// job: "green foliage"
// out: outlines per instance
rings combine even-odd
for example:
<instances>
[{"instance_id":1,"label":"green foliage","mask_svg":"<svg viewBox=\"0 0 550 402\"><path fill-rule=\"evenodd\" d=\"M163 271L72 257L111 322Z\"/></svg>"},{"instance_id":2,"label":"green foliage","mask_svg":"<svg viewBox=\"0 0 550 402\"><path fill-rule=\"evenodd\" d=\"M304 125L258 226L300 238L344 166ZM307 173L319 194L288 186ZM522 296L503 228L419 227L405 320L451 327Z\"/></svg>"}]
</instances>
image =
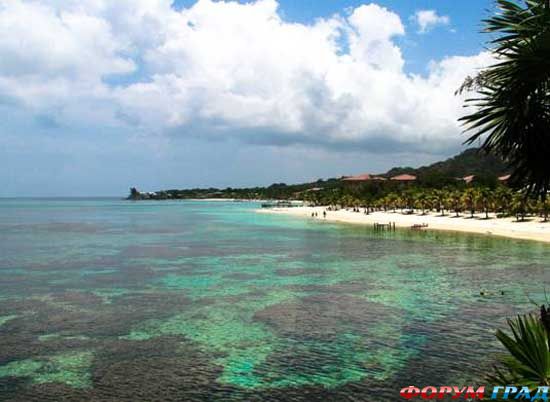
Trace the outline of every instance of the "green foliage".
<instances>
[{"instance_id":1,"label":"green foliage","mask_svg":"<svg viewBox=\"0 0 550 402\"><path fill-rule=\"evenodd\" d=\"M477 148L470 148L452 158L426 166L415 169L410 167L400 167L389 170L384 176L391 177L403 174L410 174L418 176L419 182L427 187L442 187L448 184L452 184L456 178L460 178L469 175L495 177L505 175L509 170L508 165L500 158L482 151Z\"/></svg>"},{"instance_id":2,"label":"green foliage","mask_svg":"<svg viewBox=\"0 0 550 402\"><path fill-rule=\"evenodd\" d=\"M459 215L463 210L462 197L462 193L459 191L453 191L448 194L448 198L449 208L454 212L456 217L460 216Z\"/></svg>"},{"instance_id":3,"label":"green foliage","mask_svg":"<svg viewBox=\"0 0 550 402\"><path fill-rule=\"evenodd\" d=\"M546 200L542 200L538 201L537 206L540 213L544 218L544 222L548 222L548 217L550 213L550 199L544 199Z\"/></svg>"},{"instance_id":4,"label":"green foliage","mask_svg":"<svg viewBox=\"0 0 550 402\"><path fill-rule=\"evenodd\" d=\"M483 139L483 149L508 161L513 170L512 181L544 199L550 187L550 166L547 159L550 152L550 139L548 132L550 125L550 8L548 2L528 0L521 3L504 0L496 0L500 12L485 21L486 30L494 39L489 44L497 62L474 79L468 79L462 89L476 89L478 96L467 101L469 106L474 107L474 112L462 119L466 129L474 132L467 142L471 144Z\"/></svg>"},{"instance_id":5,"label":"green foliage","mask_svg":"<svg viewBox=\"0 0 550 402\"><path fill-rule=\"evenodd\" d=\"M508 321L511 332L511 336L500 330L497 331L496 336L505 348L508 354L502 358L500 367L495 369L495 373L489 377L489 380L496 384L519 384L533 388L550 385L550 353L548 341L548 335L541 321L538 317L531 315L519 316L515 319Z\"/></svg>"},{"instance_id":6,"label":"green foliage","mask_svg":"<svg viewBox=\"0 0 550 402\"><path fill-rule=\"evenodd\" d=\"M517 220L520 221L524 220L529 208L528 200L521 194L514 194L511 200L511 204L509 209L512 214L515 215Z\"/></svg>"},{"instance_id":7,"label":"green foliage","mask_svg":"<svg viewBox=\"0 0 550 402\"><path fill-rule=\"evenodd\" d=\"M473 180L473 184L478 186L487 187L493 189L498 185L497 177L493 175L484 174L480 174L475 176Z\"/></svg>"},{"instance_id":8,"label":"green foliage","mask_svg":"<svg viewBox=\"0 0 550 402\"><path fill-rule=\"evenodd\" d=\"M463 176L454 177L447 174L443 171L430 169L422 172L418 177L419 183L422 186L428 188L442 188L446 186L452 185L456 183L456 178Z\"/></svg>"},{"instance_id":9,"label":"green foliage","mask_svg":"<svg viewBox=\"0 0 550 402\"><path fill-rule=\"evenodd\" d=\"M477 191L475 188L467 188L462 195L462 202L466 210L470 211L471 217L473 219L476 208Z\"/></svg>"},{"instance_id":10,"label":"green foliage","mask_svg":"<svg viewBox=\"0 0 550 402\"><path fill-rule=\"evenodd\" d=\"M511 203L513 196L513 194L508 187L500 186L495 190L494 194L495 206L496 206L495 211L500 214L504 214L507 210L507 208Z\"/></svg>"},{"instance_id":11,"label":"green foliage","mask_svg":"<svg viewBox=\"0 0 550 402\"><path fill-rule=\"evenodd\" d=\"M488 187L484 187L479 189L476 194L476 198L477 204L479 209L485 213L485 218L488 219L489 217L489 211L493 209L493 204L494 200L493 193Z\"/></svg>"},{"instance_id":12,"label":"green foliage","mask_svg":"<svg viewBox=\"0 0 550 402\"><path fill-rule=\"evenodd\" d=\"M500 158L484 152L476 148L471 148L454 157L419 169L412 173L418 175L419 179L428 178L436 176L448 179L452 179L464 177L469 175L482 176L491 176L495 178L503 175L507 173L509 169L506 163Z\"/></svg>"},{"instance_id":13,"label":"green foliage","mask_svg":"<svg viewBox=\"0 0 550 402\"><path fill-rule=\"evenodd\" d=\"M426 214L435 212L442 216L452 213L457 217L464 213L466 217L490 219L493 212L498 217L515 216L518 222L524 221L527 216L537 214L546 222L550 213L550 199L542 202L500 184L495 188L472 184L455 183L444 188L426 188L415 184L405 185L388 181L382 182L344 185L339 181L324 187L309 188L305 185L295 186L277 186L279 192L275 193L265 188L249 189L233 189L218 193L207 190L170 190L158 193L153 199L204 198L213 197L235 199L292 199L301 200L310 205L329 206L334 209L353 208L366 212L383 211ZM296 188L305 189L300 192Z\"/></svg>"},{"instance_id":14,"label":"green foliage","mask_svg":"<svg viewBox=\"0 0 550 402\"><path fill-rule=\"evenodd\" d=\"M133 187L131 188L130 189L130 194L128 198L128 199L135 200L139 199L140 198L140 194L137 188Z\"/></svg>"}]
</instances>

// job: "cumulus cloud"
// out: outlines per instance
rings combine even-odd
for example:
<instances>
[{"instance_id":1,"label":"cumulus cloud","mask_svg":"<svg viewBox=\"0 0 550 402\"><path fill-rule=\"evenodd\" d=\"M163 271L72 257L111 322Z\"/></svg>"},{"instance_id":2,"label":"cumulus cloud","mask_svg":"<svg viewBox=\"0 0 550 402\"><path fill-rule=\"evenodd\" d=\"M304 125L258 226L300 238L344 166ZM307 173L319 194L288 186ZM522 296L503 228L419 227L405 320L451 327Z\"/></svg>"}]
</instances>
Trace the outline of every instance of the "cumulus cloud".
<instances>
[{"instance_id":1,"label":"cumulus cloud","mask_svg":"<svg viewBox=\"0 0 550 402\"><path fill-rule=\"evenodd\" d=\"M169 0L0 0L0 99L11 99L30 113L41 117L55 112L55 121L71 125L86 124L137 129L143 133L219 138L231 137L258 144L308 143L338 149L342 147L444 149L460 142L457 120L461 112L461 99L453 95L463 78L491 61L486 52L473 57L452 57L432 62L427 77L408 74L404 71L405 60L396 39L406 34L401 18L395 13L376 4L362 5L347 13L305 24L289 22L282 19L276 0L260 0L244 4L232 1L199 0L192 7L175 10ZM449 20L428 10L417 13L421 31Z\"/></svg>"},{"instance_id":2,"label":"cumulus cloud","mask_svg":"<svg viewBox=\"0 0 550 402\"><path fill-rule=\"evenodd\" d=\"M412 18L417 24L419 28L419 33L426 33L434 28L438 26L450 24L450 17L445 15L440 15L434 10L421 10L416 12Z\"/></svg>"}]
</instances>

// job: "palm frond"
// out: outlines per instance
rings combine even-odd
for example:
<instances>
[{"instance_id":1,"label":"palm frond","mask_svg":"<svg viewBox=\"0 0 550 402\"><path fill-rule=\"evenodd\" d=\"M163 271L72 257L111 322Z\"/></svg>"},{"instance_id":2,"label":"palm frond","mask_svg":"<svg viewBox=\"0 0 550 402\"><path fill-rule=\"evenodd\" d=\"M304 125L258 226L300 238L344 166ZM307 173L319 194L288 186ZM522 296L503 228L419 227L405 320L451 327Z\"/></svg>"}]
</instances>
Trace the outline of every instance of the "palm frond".
<instances>
[{"instance_id":1,"label":"palm frond","mask_svg":"<svg viewBox=\"0 0 550 402\"><path fill-rule=\"evenodd\" d=\"M539 318L532 315L518 316L516 319L508 321L511 332L511 336L499 329L496 334L497 338L505 348L509 354L502 359L501 364L501 368L495 368L495 373L488 378L492 381L501 384L520 383L526 386L533 387L550 384L550 353L548 341L548 334Z\"/></svg>"},{"instance_id":2,"label":"palm frond","mask_svg":"<svg viewBox=\"0 0 550 402\"><path fill-rule=\"evenodd\" d=\"M522 7L517 2L505 0L496 0L501 13L485 20L486 32L499 35L490 43L497 62L482 72L479 80L471 79L467 83L477 85L478 96L467 100L466 106L472 107L475 111L461 119L466 130L475 132L466 142L470 144L483 138L483 147L486 151L499 154L509 162L513 169L512 181L527 187L529 191L545 196L550 188L550 166L547 162L547 158L550 153L550 9L541 1L527 0Z\"/></svg>"}]
</instances>

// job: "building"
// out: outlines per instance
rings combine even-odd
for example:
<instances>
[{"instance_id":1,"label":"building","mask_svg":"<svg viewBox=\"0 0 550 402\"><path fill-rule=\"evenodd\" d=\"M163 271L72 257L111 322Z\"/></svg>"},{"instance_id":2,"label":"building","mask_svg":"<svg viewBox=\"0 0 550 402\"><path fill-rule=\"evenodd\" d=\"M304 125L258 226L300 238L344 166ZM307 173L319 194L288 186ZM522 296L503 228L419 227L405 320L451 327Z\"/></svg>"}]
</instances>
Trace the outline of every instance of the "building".
<instances>
[{"instance_id":1,"label":"building","mask_svg":"<svg viewBox=\"0 0 550 402\"><path fill-rule=\"evenodd\" d=\"M507 184L509 180L511 177L511 175L507 175L499 177L498 176L498 181L503 184Z\"/></svg>"},{"instance_id":2,"label":"building","mask_svg":"<svg viewBox=\"0 0 550 402\"><path fill-rule=\"evenodd\" d=\"M417 179L417 177L413 175L407 174L403 174L401 175L395 176L390 179L390 180L398 182L415 182Z\"/></svg>"},{"instance_id":3,"label":"building","mask_svg":"<svg viewBox=\"0 0 550 402\"><path fill-rule=\"evenodd\" d=\"M474 175L471 175L467 176L462 178L462 179L466 184L470 184L474 181L475 177Z\"/></svg>"},{"instance_id":4,"label":"building","mask_svg":"<svg viewBox=\"0 0 550 402\"><path fill-rule=\"evenodd\" d=\"M358 183L362 182L379 181L386 181L387 179L383 177L373 175L369 174L360 174L362 175L352 176L346 177L341 180L345 182Z\"/></svg>"}]
</instances>

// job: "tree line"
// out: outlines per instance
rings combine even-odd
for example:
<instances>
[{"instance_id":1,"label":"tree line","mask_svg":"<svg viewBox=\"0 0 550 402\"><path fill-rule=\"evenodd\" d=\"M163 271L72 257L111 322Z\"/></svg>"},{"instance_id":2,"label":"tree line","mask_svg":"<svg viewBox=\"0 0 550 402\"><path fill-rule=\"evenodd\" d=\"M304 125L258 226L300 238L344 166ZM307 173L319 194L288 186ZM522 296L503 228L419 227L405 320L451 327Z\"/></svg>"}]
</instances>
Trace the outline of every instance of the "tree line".
<instances>
[{"instance_id":1,"label":"tree line","mask_svg":"<svg viewBox=\"0 0 550 402\"><path fill-rule=\"evenodd\" d=\"M309 204L315 206L330 206L335 209L346 208L356 208L364 209L366 213L377 211L427 214L434 211L442 216L452 215L472 218L477 214L482 214L484 219L489 219L491 214L501 217L515 216L518 221L523 221L529 215L538 215L546 222L550 213L550 200L546 199L527 197L521 192L502 185L493 188L482 186L476 186L436 189L413 187L391 192L379 197L368 197L342 189L335 189L327 191L309 191L304 194L302 199Z\"/></svg>"}]
</instances>

